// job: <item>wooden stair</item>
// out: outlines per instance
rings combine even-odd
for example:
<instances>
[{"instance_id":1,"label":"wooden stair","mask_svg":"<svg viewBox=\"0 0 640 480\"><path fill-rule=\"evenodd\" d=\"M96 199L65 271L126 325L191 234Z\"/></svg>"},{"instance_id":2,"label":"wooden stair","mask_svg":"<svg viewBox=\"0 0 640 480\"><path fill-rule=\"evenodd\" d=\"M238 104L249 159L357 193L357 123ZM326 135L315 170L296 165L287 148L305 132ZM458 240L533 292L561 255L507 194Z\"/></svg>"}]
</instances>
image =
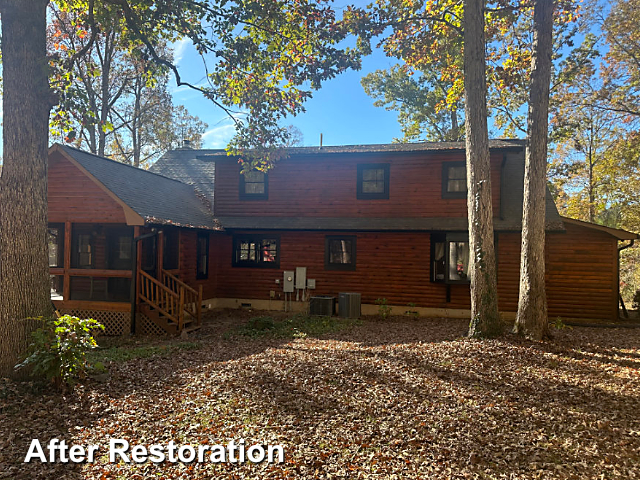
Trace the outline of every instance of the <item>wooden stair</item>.
<instances>
[{"instance_id":1,"label":"wooden stair","mask_svg":"<svg viewBox=\"0 0 640 480\"><path fill-rule=\"evenodd\" d=\"M137 299L138 311L144 315L169 334L179 334L184 331L189 332L199 329L201 325L202 286L196 290L165 270L161 270L161 280L156 278L141 270L138 272L137 291Z\"/></svg>"}]
</instances>

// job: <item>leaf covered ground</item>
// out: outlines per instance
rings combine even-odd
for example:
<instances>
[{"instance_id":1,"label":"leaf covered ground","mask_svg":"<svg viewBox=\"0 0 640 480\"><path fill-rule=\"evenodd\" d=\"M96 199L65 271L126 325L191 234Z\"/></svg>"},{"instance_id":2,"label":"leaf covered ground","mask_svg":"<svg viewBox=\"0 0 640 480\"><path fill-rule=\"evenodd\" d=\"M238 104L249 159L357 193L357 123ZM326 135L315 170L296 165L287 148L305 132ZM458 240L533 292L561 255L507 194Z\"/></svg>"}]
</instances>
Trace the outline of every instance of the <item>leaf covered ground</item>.
<instances>
[{"instance_id":1,"label":"leaf covered ground","mask_svg":"<svg viewBox=\"0 0 640 480\"><path fill-rule=\"evenodd\" d=\"M567 328L555 331L553 342L531 343L512 337L482 342L465 338L465 321L398 318L387 321L363 320L317 335L299 334L295 338L237 335L238 314L227 312L209 320L202 331L188 340L168 340L143 348L144 355L107 354L110 378L102 383L91 379L78 386L72 394L61 396L36 384L0 381L0 479L255 479L338 478L403 479L422 478L587 479L640 478L640 329ZM107 463L104 453L111 437L141 444L176 442L182 444L217 444L244 437L247 444L283 444L286 456L283 464L144 463L132 465ZM73 444L98 444L104 447L96 464L22 463L33 437L44 443L55 436Z\"/></svg>"}]
</instances>

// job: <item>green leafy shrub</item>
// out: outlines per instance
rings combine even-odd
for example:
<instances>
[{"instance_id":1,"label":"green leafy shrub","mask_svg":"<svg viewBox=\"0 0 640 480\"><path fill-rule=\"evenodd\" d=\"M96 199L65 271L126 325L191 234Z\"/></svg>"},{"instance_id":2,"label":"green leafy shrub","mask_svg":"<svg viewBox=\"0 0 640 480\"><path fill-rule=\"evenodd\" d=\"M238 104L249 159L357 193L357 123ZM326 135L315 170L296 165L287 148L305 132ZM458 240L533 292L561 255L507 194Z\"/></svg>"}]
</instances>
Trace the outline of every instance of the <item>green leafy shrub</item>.
<instances>
[{"instance_id":1,"label":"green leafy shrub","mask_svg":"<svg viewBox=\"0 0 640 480\"><path fill-rule=\"evenodd\" d=\"M378 298L375 302L376 305L378 305L378 313L380 317L384 320L388 319L390 317L392 309L390 305L388 305L387 300L386 298Z\"/></svg>"},{"instance_id":2,"label":"green leafy shrub","mask_svg":"<svg viewBox=\"0 0 640 480\"><path fill-rule=\"evenodd\" d=\"M32 333L32 341L27 351L25 360L14 368L18 369L30 366L30 374L35 377L43 377L54 382L58 388L72 388L76 380L85 375L89 367L86 357L86 353L97 346L92 334L94 330L99 329L104 330L104 326L94 319L82 319L67 315L58 318L39 318L43 324Z\"/></svg>"},{"instance_id":3,"label":"green leafy shrub","mask_svg":"<svg viewBox=\"0 0 640 480\"><path fill-rule=\"evenodd\" d=\"M270 330L274 328L274 318L267 316L260 317L255 317L249 320L247 327L252 330L263 331Z\"/></svg>"},{"instance_id":4,"label":"green leafy shrub","mask_svg":"<svg viewBox=\"0 0 640 480\"><path fill-rule=\"evenodd\" d=\"M566 326L562 318L558 316L555 321L554 323L554 327L559 330L566 328Z\"/></svg>"}]
</instances>

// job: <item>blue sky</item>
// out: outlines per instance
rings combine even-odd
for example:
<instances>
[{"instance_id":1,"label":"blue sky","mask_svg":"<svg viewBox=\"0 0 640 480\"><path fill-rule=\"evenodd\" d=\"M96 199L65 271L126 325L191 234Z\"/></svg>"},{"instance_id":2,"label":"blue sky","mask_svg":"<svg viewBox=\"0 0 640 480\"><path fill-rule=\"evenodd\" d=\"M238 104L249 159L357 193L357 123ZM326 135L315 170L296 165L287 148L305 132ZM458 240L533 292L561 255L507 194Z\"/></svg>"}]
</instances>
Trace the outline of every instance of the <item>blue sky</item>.
<instances>
[{"instance_id":1,"label":"blue sky","mask_svg":"<svg viewBox=\"0 0 640 480\"><path fill-rule=\"evenodd\" d=\"M388 143L394 139L402 136L395 112L389 112L383 108L373 107L373 99L366 95L359 81L366 74L375 70L388 68L395 63L394 59L388 58L379 50L363 60L363 68L359 71L348 71L324 83L321 89L314 92L312 99L305 104L306 112L296 117L291 117L282 124L296 126L303 134L303 142L305 146L317 146L322 132L324 145ZM210 126L204 136L204 148L224 148L234 133L232 121L226 118L225 114L203 98L198 92L190 91L187 86L173 90L174 102L185 106L192 115L196 115ZM175 57L185 80L199 83L204 80L202 62L195 50L186 42L178 42L175 46ZM363 6L370 1L345 2Z\"/></svg>"}]
</instances>

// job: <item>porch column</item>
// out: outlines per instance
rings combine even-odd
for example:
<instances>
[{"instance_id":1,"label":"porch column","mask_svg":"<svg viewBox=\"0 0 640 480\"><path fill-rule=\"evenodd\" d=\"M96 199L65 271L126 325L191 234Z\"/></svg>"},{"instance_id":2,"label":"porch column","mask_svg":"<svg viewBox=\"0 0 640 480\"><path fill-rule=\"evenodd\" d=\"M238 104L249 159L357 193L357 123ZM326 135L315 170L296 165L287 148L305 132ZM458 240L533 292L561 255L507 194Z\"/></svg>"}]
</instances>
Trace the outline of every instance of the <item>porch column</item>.
<instances>
[{"instance_id":1,"label":"porch column","mask_svg":"<svg viewBox=\"0 0 640 480\"><path fill-rule=\"evenodd\" d=\"M66 301L70 299L70 277L69 273L71 260L71 251L72 247L71 243L72 235L72 225L71 221L66 221L64 229L63 260L63 301Z\"/></svg>"},{"instance_id":2,"label":"porch column","mask_svg":"<svg viewBox=\"0 0 640 480\"><path fill-rule=\"evenodd\" d=\"M163 280L162 276L164 251L164 234L162 230L159 230L157 238L157 258L156 262L157 268L156 267L157 273L156 271L158 281L162 282Z\"/></svg>"}]
</instances>

